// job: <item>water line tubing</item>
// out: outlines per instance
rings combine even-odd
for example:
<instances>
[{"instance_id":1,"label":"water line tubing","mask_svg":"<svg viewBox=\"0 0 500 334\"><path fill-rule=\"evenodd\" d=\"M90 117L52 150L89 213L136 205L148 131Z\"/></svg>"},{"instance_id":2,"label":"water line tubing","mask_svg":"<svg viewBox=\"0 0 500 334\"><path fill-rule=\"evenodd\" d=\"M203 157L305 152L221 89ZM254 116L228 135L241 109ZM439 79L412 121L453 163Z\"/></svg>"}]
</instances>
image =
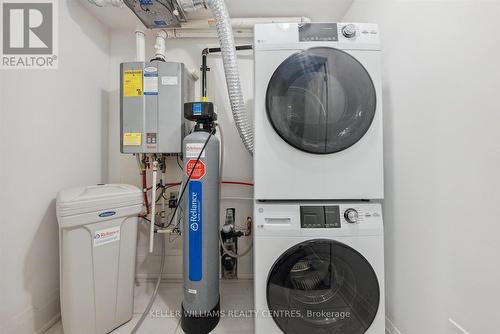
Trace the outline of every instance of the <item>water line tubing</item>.
<instances>
[{"instance_id":1,"label":"water line tubing","mask_svg":"<svg viewBox=\"0 0 500 334\"><path fill-rule=\"evenodd\" d=\"M139 329L149 313L152 306L157 296L159 288L163 274L165 266L165 235L161 235L162 241L162 248L160 270L159 274L157 278L155 288L151 296L147 306L145 310L142 314L139 320L134 327L131 332L131 334L135 334ZM155 201L156 197L156 175L158 166L158 162L156 160L153 164L153 176L152 199L152 213L150 227L152 231L150 237L150 254L153 250L153 245L152 238L154 238L155 211L156 205ZM144 192L146 201L147 202L147 189L147 185L145 185L146 175L146 170L140 160L140 157L138 156L137 160L142 172ZM149 213L149 204L147 203L148 213Z\"/></svg>"},{"instance_id":2,"label":"water line tubing","mask_svg":"<svg viewBox=\"0 0 500 334\"><path fill-rule=\"evenodd\" d=\"M158 293L159 288L163 274L165 265L165 235L163 234L157 234L161 236L162 240L162 250L160 270L153 293L150 298L149 302L145 310L141 316L139 320L134 327L131 332L131 334L136 334L139 329L147 316L148 315L156 297Z\"/></svg>"},{"instance_id":3,"label":"water line tubing","mask_svg":"<svg viewBox=\"0 0 500 334\"><path fill-rule=\"evenodd\" d=\"M221 233L219 233L219 240L222 248L225 254L229 255L231 257L236 258L240 258L248 254L253 247L253 238L250 238L250 243L247 249L243 252L239 254L237 254L230 250L226 248L222 239Z\"/></svg>"},{"instance_id":4,"label":"water line tubing","mask_svg":"<svg viewBox=\"0 0 500 334\"><path fill-rule=\"evenodd\" d=\"M230 101L233 117L238 131L244 145L252 156L254 149L253 136L253 129L250 124L245 106L236 58L236 50L231 22L226 5L224 0L206 0L206 3L211 11L216 21L216 25L217 33L221 49L228 93Z\"/></svg>"},{"instance_id":5,"label":"water line tubing","mask_svg":"<svg viewBox=\"0 0 500 334\"><path fill-rule=\"evenodd\" d=\"M136 157L137 158L137 162L139 166L142 183L143 198L144 204L146 208L146 215L149 215L149 209L150 211L149 204L148 196L147 191L148 193L147 178L146 168L145 166L141 160L139 153Z\"/></svg>"}]
</instances>

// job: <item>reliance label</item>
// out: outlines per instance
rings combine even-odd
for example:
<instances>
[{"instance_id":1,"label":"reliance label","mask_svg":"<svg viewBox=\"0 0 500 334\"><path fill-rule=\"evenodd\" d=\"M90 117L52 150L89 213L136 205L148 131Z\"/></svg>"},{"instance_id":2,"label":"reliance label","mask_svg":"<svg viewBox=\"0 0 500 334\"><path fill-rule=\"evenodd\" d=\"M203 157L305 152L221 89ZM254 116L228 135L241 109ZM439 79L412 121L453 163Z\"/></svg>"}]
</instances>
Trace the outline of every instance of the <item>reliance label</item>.
<instances>
[{"instance_id":1,"label":"reliance label","mask_svg":"<svg viewBox=\"0 0 500 334\"><path fill-rule=\"evenodd\" d=\"M188 223L189 237L189 277L190 281L201 281L202 277L202 221L202 183L199 181L191 181L189 184Z\"/></svg>"},{"instance_id":2,"label":"reliance label","mask_svg":"<svg viewBox=\"0 0 500 334\"><path fill-rule=\"evenodd\" d=\"M93 247L97 247L114 242L116 242L120 240L120 226L115 226L117 227L113 227L105 229L95 231L94 234Z\"/></svg>"}]
</instances>

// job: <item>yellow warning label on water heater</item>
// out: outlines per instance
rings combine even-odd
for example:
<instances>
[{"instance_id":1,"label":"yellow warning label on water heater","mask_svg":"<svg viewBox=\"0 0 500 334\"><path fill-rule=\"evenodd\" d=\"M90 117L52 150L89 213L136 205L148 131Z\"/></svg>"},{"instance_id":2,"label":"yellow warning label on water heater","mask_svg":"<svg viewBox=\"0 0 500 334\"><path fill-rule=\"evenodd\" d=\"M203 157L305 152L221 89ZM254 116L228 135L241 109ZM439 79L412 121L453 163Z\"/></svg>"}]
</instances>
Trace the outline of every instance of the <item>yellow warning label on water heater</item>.
<instances>
[{"instance_id":1,"label":"yellow warning label on water heater","mask_svg":"<svg viewBox=\"0 0 500 334\"><path fill-rule=\"evenodd\" d=\"M124 133L123 138L123 145L126 146L141 146L142 144L142 134L140 133Z\"/></svg>"},{"instance_id":2,"label":"yellow warning label on water heater","mask_svg":"<svg viewBox=\"0 0 500 334\"><path fill-rule=\"evenodd\" d=\"M130 70L124 72L123 85L123 91L125 97L138 97L143 95L143 70Z\"/></svg>"}]
</instances>

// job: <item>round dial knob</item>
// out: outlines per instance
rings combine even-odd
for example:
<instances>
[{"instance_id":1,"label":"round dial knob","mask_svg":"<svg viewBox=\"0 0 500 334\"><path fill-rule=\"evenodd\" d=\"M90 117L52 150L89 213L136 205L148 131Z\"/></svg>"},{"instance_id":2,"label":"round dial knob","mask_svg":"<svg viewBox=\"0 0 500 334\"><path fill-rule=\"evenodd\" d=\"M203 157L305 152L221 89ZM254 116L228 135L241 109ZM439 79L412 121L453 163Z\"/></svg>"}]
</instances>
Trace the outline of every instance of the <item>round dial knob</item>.
<instances>
[{"instance_id":1,"label":"round dial knob","mask_svg":"<svg viewBox=\"0 0 500 334\"><path fill-rule=\"evenodd\" d=\"M352 209L347 209L344 213L344 217L348 223L357 223L358 219L358 212L354 209L350 208Z\"/></svg>"},{"instance_id":2,"label":"round dial knob","mask_svg":"<svg viewBox=\"0 0 500 334\"><path fill-rule=\"evenodd\" d=\"M351 38L355 37L357 32L356 27L356 26L352 24L348 24L342 28L342 32L345 37L347 38Z\"/></svg>"}]
</instances>

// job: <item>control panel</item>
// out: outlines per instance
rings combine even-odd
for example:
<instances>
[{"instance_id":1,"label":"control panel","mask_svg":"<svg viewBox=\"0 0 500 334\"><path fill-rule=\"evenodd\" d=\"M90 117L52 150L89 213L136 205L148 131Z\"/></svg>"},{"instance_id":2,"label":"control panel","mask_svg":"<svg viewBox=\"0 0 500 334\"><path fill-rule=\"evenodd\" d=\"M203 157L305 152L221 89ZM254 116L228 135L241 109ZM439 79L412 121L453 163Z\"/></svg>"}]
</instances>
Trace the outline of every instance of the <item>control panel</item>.
<instances>
[{"instance_id":1,"label":"control panel","mask_svg":"<svg viewBox=\"0 0 500 334\"><path fill-rule=\"evenodd\" d=\"M299 41L303 42L306 41L338 41L338 25L335 23L308 23L299 25Z\"/></svg>"},{"instance_id":2,"label":"control panel","mask_svg":"<svg viewBox=\"0 0 500 334\"><path fill-rule=\"evenodd\" d=\"M300 219L302 228L341 228L340 208L339 206L300 206Z\"/></svg>"},{"instance_id":3,"label":"control panel","mask_svg":"<svg viewBox=\"0 0 500 334\"><path fill-rule=\"evenodd\" d=\"M328 205L320 206L308 205L306 206L300 206L300 224L301 228L341 228L343 224L356 224L364 222L365 219L372 217L379 217L380 213L376 212L372 212L368 210L364 210L362 206L357 206L353 205L352 207L346 206L345 208L338 205Z\"/></svg>"},{"instance_id":4,"label":"control panel","mask_svg":"<svg viewBox=\"0 0 500 334\"><path fill-rule=\"evenodd\" d=\"M290 45L296 43L305 43L301 47L317 46L324 45L333 47L338 44L342 44L343 46L350 45L357 48L375 50L380 48L380 40L378 27L376 24L364 23L298 23L292 24L276 23L270 24L257 24L254 29L255 43L256 50L266 45L266 49L285 45Z\"/></svg>"},{"instance_id":5,"label":"control panel","mask_svg":"<svg viewBox=\"0 0 500 334\"><path fill-rule=\"evenodd\" d=\"M336 42L341 39L354 41L359 37L361 38L365 36L378 35L378 30L375 25L346 23L308 23L299 25L298 29L299 33L299 42L319 42L323 41L332 42Z\"/></svg>"},{"instance_id":6,"label":"control panel","mask_svg":"<svg viewBox=\"0 0 500 334\"><path fill-rule=\"evenodd\" d=\"M318 237L359 235L383 235L383 221L381 204L370 202L335 202L331 201L319 202L306 201L302 202L262 202L256 201L254 216L255 236L307 236Z\"/></svg>"}]
</instances>

